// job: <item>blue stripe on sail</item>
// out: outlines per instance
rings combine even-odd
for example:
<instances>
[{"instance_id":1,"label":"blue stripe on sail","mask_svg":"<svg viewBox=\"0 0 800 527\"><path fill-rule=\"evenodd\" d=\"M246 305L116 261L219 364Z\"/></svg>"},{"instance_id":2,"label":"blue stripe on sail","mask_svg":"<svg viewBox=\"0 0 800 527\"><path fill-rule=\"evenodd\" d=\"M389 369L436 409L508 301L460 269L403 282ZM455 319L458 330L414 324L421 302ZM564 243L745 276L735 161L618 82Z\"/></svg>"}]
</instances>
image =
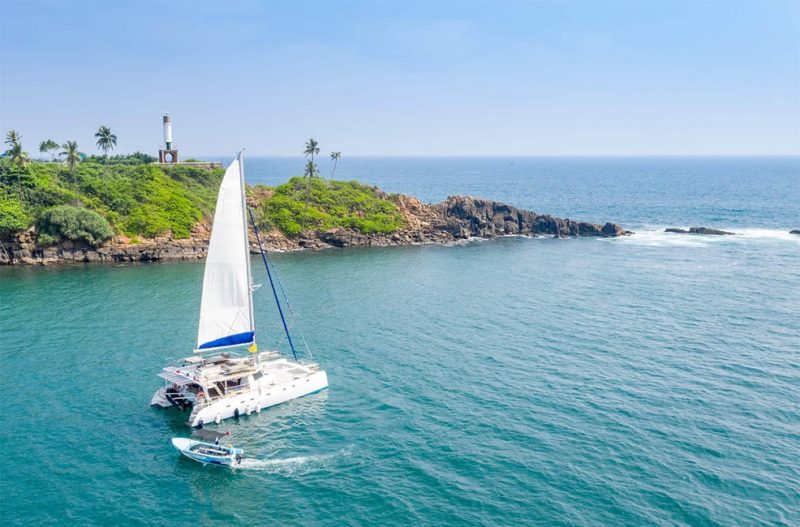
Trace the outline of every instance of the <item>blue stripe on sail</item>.
<instances>
[{"instance_id":1,"label":"blue stripe on sail","mask_svg":"<svg viewBox=\"0 0 800 527\"><path fill-rule=\"evenodd\" d=\"M232 346L242 344L246 344L252 342L254 338L254 332L245 332L220 338L200 345L198 349L206 349L227 346Z\"/></svg>"}]
</instances>

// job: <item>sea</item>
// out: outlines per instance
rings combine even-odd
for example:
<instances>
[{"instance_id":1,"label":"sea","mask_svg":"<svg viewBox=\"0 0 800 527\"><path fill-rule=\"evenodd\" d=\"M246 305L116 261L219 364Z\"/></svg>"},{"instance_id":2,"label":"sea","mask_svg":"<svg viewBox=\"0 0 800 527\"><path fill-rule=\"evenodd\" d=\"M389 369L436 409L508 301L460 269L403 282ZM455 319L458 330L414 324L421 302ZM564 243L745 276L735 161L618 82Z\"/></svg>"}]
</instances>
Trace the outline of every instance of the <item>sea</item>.
<instances>
[{"instance_id":1,"label":"sea","mask_svg":"<svg viewBox=\"0 0 800 527\"><path fill-rule=\"evenodd\" d=\"M486 197L543 213L587 221L619 223L636 234L619 238L506 238L406 247L337 249L271 255L289 300L291 328L303 357L310 351L329 374L329 390L222 424L247 456L241 468L204 466L178 455L169 438L189 435L182 412L149 407L161 367L190 354L195 343L203 262L0 268L0 515L3 525L42 525L557 526L800 525L800 236L788 232L800 228L800 157L539 158L535 157L448 158L344 158L336 166L335 179L353 179L435 203L455 193ZM261 349L289 350L268 286L256 290L257 337ZM303 158L250 158L244 162L248 182L274 185L302 172ZM734 236L699 236L664 233L666 227L704 226L734 231ZM268 284L260 259L253 258L255 281ZM323 177L330 177L333 167L326 159L319 163Z\"/></svg>"}]
</instances>

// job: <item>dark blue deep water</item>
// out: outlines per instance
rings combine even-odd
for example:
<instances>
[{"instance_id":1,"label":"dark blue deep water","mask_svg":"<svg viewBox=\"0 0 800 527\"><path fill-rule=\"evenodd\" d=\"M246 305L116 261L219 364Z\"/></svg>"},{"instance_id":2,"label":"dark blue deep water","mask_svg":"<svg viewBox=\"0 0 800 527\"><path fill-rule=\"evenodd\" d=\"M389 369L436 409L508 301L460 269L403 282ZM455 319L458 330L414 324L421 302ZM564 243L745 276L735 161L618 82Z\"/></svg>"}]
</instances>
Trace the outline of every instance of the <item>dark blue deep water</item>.
<instances>
[{"instance_id":1,"label":"dark blue deep water","mask_svg":"<svg viewBox=\"0 0 800 527\"><path fill-rule=\"evenodd\" d=\"M168 359L190 354L194 341L203 263L172 263L0 269L0 450L0 500L3 525L489 525L799 525L800 513L800 239L787 231L800 228L800 161L796 158L687 159L431 158L343 158L335 177L354 178L436 202L451 194L478 194L542 212L586 220L619 222L638 234L620 239L504 239L439 246L343 250L275 255L275 260L310 345L330 376L330 390L229 424L249 458L240 470L204 467L178 456L168 438L185 433L181 415L148 407L151 394L161 384L155 374ZM247 159L248 181L275 184L300 171L303 159ZM267 288L256 297L260 347L285 347ZM663 234L665 225L725 227L741 235L715 238Z\"/></svg>"}]
</instances>

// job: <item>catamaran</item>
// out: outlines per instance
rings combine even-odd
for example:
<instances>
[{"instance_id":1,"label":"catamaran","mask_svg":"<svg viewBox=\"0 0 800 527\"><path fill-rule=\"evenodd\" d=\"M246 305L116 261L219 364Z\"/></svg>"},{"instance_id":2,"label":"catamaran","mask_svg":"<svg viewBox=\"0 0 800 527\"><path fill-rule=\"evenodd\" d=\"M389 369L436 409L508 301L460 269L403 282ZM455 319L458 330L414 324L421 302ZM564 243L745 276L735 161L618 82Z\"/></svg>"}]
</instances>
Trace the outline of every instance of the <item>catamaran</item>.
<instances>
[{"instance_id":1,"label":"catamaran","mask_svg":"<svg viewBox=\"0 0 800 527\"><path fill-rule=\"evenodd\" d=\"M166 407L176 407L184 411L191 410L187 425L194 427L260 411L265 408L320 391L328 387L327 375L314 360L299 360L275 285L269 259L253 217L246 204L242 156L240 152L226 170L219 190L204 274L197 342L193 355L165 368L158 374L166 384L153 395L151 405ZM256 344L253 308L253 293L258 287L252 281L248 231L249 216L292 355L291 359L274 350L259 352ZM249 353L243 356L238 352L244 349Z\"/></svg>"}]
</instances>

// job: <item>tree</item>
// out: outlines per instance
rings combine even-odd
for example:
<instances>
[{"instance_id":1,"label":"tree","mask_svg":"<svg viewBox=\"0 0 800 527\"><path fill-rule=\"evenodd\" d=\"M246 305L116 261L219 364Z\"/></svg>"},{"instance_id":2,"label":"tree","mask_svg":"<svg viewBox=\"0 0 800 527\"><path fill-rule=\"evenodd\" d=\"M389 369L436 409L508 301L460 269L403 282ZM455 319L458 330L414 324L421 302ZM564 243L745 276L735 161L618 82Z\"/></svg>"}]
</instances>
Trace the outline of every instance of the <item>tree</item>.
<instances>
[{"instance_id":1,"label":"tree","mask_svg":"<svg viewBox=\"0 0 800 527\"><path fill-rule=\"evenodd\" d=\"M304 215L303 225L305 228L305 220L307 213L309 203L310 195L311 178L315 177L317 174L316 166L314 163L314 156L318 154L320 150L318 142L311 137L305 144L304 156L312 158L306 163L304 175L309 178L306 184L306 201Z\"/></svg>"},{"instance_id":2,"label":"tree","mask_svg":"<svg viewBox=\"0 0 800 527\"><path fill-rule=\"evenodd\" d=\"M96 212L84 208L80 208L68 205L58 205L44 211L38 221L38 228L37 241L44 245L53 244L66 239L75 241L82 240L93 246L98 245L112 237L114 232L107 220Z\"/></svg>"},{"instance_id":3,"label":"tree","mask_svg":"<svg viewBox=\"0 0 800 527\"><path fill-rule=\"evenodd\" d=\"M106 165L108 162L108 152L115 148L117 141L117 136L112 133L109 127L105 126L100 126L95 136L97 139L97 145L104 153L106 160Z\"/></svg>"},{"instance_id":4,"label":"tree","mask_svg":"<svg viewBox=\"0 0 800 527\"><path fill-rule=\"evenodd\" d=\"M21 135L17 131L13 130L9 130L6 135L5 143L11 146L17 143L20 143L21 139Z\"/></svg>"},{"instance_id":5,"label":"tree","mask_svg":"<svg viewBox=\"0 0 800 527\"><path fill-rule=\"evenodd\" d=\"M28 153L24 151L21 142L21 135L14 130L10 130L6 135L5 143L9 145L9 147L4 154L10 162L13 169L17 176L17 181L18 191L21 199L22 193L22 186L21 181L25 167L30 161Z\"/></svg>"},{"instance_id":6,"label":"tree","mask_svg":"<svg viewBox=\"0 0 800 527\"><path fill-rule=\"evenodd\" d=\"M314 156L318 154L320 150L318 142L312 138L310 138L305 145L304 155L307 157L311 156L311 162L314 163Z\"/></svg>"},{"instance_id":7,"label":"tree","mask_svg":"<svg viewBox=\"0 0 800 527\"><path fill-rule=\"evenodd\" d=\"M81 152L79 152L77 142L75 141L67 141L63 146L62 144L63 151L59 154L65 156L65 161L67 165L74 174L75 166L80 162L81 158Z\"/></svg>"},{"instance_id":8,"label":"tree","mask_svg":"<svg viewBox=\"0 0 800 527\"><path fill-rule=\"evenodd\" d=\"M334 162L334 166L332 171L331 178L332 179L335 173L338 163L338 161L341 157L341 152L339 151L333 151L335 152L331 152L330 157L333 162Z\"/></svg>"},{"instance_id":9,"label":"tree","mask_svg":"<svg viewBox=\"0 0 800 527\"><path fill-rule=\"evenodd\" d=\"M308 177L310 178L315 177L319 175L316 164L311 161L307 161L307 162L304 168L304 177Z\"/></svg>"},{"instance_id":10,"label":"tree","mask_svg":"<svg viewBox=\"0 0 800 527\"><path fill-rule=\"evenodd\" d=\"M24 168L30 161L28 153L24 151L22 146L19 140L19 136L16 136L15 140L10 144L10 148L4 153L16 167L20 169Z\"/></svg>"},{"instance_id":11,"label":"tree","mask_svg":"<svg viewBox=\"0 0 800 527\"><path fill-rule=\"evenodd\" d=\"M0 194L0 235L7 235L14 232L18 232L26 229L30 224L31 218L25 211L21 201L13 198L9 195Z\"/></svg>"},{"instance_id":12,"label":"tree","mask_svg":"<svg viewBox=\"0 0 800 527\"><path fill-rule=\"evenodd\" d=\"M58 150L60 147L60 145L54 141L49 139L41 142L39 146L39 151L42 153L50 153L52 160L55 160L55 155L54 151Z\"/></svg>"}]
</instances>

